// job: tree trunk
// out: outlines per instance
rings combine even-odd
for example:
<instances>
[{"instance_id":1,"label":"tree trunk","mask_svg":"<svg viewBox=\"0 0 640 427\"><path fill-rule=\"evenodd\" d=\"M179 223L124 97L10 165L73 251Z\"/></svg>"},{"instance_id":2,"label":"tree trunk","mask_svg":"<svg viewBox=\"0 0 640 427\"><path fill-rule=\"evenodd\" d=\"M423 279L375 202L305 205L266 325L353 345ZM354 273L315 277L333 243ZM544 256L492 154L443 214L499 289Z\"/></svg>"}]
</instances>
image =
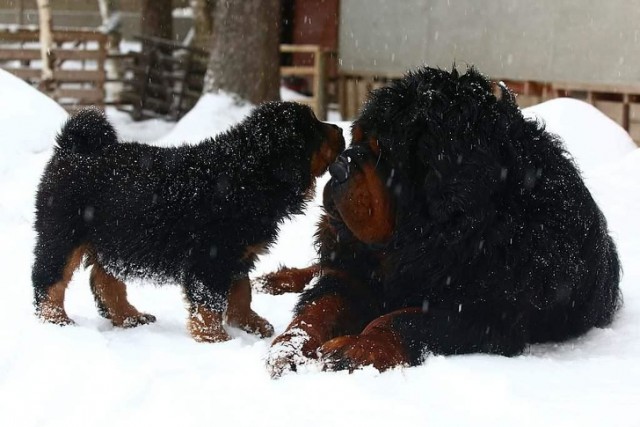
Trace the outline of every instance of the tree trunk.
<instances>
[{"instance_id":1,"label":"tree trunk","mask_svg":"<svg viewBox=\"0 0 640 427\"><path fill-rule=\"evenodd\" d=\"M172 9L172 0L143 0L141 11L141 33L143 36L164 38L173 40Z\"/></svg>"},{"instance_id":2,"label":"tree trunk","mask_svg":"<svg viewBox=\"0 0 640 427\"><path fill-rule=\"evenodd\" d=\"M190 5L193 12L194 30L195 34L193 40L192 45L196 47L207 49L211 46L211 40L213 28L213 14L214 0L190 0Z\"/></svg>"},{"instance_id":3,"label":"tree trunk","mask_svg":"<svg viewBox=\"0 0 640 427\"><path fill-rule=\"evenodd\" d=\"M120 53L120 43L122 39L121 28L121 19L119 11L119 0L98 0L99 9L102 20L102 25L101 30L107 34L107 49L109 55L116 55ZM119 102L121 94L123 90L123 84L119 81L122 77L121 62L108 57L105 62L106 78L113 81L105 84L106 98L109 101Z\"/></svg>"},{"instance_id":4,"label":"tree trunk","mask_svg":"<svg viewBox=\"0 0 640 427\"><path fill-rule=\"evenodd\" d=\"M254 0L232 1L217 0L214 7L213 27L216 31L211 44L211 56L205 80L204 92L213 92L221 90L236 94L241 98L254 104L279 99L280 74L279 61L279 30L281 9L279 0Z\"/></svg>"},{"instance_id":5,"label":"tree trunk","mask_svg":"<svg viewBox=\"0 0 640 427\"><path fill-rule=\"evenodd\" d=\"M39 16L39 36L41 51L42 67L40 88L44 90L52 90L53 76L54 57L53 50L52 25L51 7L50 7L49 0L37 0Z\"/></svg>"}]
</instances>

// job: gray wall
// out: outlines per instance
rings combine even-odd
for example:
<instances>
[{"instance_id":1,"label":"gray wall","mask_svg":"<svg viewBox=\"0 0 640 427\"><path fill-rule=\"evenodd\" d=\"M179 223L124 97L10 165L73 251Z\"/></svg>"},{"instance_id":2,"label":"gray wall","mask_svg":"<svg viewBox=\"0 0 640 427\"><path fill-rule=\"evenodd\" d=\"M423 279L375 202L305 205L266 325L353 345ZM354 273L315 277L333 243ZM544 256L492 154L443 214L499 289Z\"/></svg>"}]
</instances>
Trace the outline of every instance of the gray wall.
<instances>
[{"instance_id":1,"label":"gray wall","mask_svg":"<svg viewBox=\"0 0 640 427\"><path fill-rule=\"evenodd\" d=\"M342 71L369 74L398 75L411 68L424 64L450 69L453 62L460 65L475 64L482 72L496 78L597 83L640 84L640 0L341 0L340 64Z\"/></svg>"}]
</instances>

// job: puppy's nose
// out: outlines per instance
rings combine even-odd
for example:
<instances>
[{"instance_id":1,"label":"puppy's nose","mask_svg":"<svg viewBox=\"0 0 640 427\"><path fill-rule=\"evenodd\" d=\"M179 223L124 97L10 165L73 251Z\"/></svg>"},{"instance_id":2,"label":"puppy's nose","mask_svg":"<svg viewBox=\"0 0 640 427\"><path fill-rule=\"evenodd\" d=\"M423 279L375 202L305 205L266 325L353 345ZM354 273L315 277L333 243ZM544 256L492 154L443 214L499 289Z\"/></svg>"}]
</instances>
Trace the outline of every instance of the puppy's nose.
<instances>
[{"instance_id":1,"label":"puppy's nose","mask_svg":"<svg viewBox=\"0 0 640 427\"><path fill-rule=\"evenodd\" d=\"M346 158L341 154L336 161L329 166L329 172L332 178L336 180L339 183L345 182L349 176L349 166Z\"/></svg>"}]
</instances>

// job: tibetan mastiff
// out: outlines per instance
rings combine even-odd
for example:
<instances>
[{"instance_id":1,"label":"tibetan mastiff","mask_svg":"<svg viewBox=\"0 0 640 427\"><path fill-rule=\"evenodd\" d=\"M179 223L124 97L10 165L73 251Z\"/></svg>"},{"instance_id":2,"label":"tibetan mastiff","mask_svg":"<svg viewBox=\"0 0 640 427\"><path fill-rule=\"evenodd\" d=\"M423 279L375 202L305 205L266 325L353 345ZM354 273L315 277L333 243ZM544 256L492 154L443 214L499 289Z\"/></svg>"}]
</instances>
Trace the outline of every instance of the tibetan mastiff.
<instances>
[{"instance_id":1,"label":"tibetan mastiff","mask_svg":"<svg viewBox=\"0 0 640 427\"><path fill-rule=\"evenodd\" d=\"M315 178L322 174L345 147L340 127L318 121L309 107L294 103L272 102L258 107L241 123L220 135L195 145L165 148L135 143L120 143L114 130L102 113L95 109L83 110L69 119L57 137L57 147L43 174L37 193L35 227L37 238L32 276L37 314L46 321L58 324L73 323L64 310L65 289L74 271L84 258L91 268L90 284L99 312L116 326L130 327L155 321L154 316L140 312L127 301L124 281L133 277L150 278L158 283L176 282L183 286L189 310L188 329L196 341L217 342L230 339L222 322L265 337L273 333L272 325L250 309L251 293L248 275L256 259L275 239L280 223L290 215L300 213L313 193Z\"/></svg>"},{"instance_id":2,"label":"tibetan mastiff","mask_svg":"<svg viewBox=\"0 0 640 427\"><path fill-rule=\"evenodd\" d=\"M472 67L465 74L424 67L385 87L371 93L352 129L352 144L329 168L332 177L324 189L324 214L318 226L319 266L301 270L289 269L266 277L267 288L303 286L310 277L318 275L316 284L303 292L295 309L295 317L285 332L274 340L266 362L273 377L316 358L326 370L353 369L369 364L380 370L401 365L419 365L428 354L459 354L480 352L510 356L520 354L529 343L566 340L610 323L621 301L619 288L620 264L604 218L559 138L546 131L541 123L524 118L511 93L505 87L496 87Z\"/></svg>"}]
</instances>

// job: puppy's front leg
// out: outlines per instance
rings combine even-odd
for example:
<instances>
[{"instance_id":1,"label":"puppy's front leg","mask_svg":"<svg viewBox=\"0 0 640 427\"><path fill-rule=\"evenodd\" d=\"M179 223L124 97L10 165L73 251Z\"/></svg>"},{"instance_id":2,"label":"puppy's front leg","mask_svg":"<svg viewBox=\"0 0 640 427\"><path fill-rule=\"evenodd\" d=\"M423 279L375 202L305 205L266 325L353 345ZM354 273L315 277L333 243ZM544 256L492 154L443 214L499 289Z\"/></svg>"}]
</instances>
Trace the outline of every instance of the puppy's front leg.
<instances>
[{"instance_id":1,"label":"puppy's front leg","mask_svg":"<svg viewBox=\"0 0 640 427\"><path fill-rule=\"evenodd\" d=\"M272 325L265 319L260 316L251 309L251 302L252 298L250 281L248 276L243 276L233 282L228 296L227 323L231 326L237 327L247 332L259 335L261 337L269 337L273 335L274 329Z\"/></svg>"},{"instance_id":2,"label":"puppy's front leg","mask_svg":"<svg viewBox=\"0 0 640 427\"><path fill-rule=\"evenodd\" d=\"M194 284L190 282L189 286L185 286L185 293L189 306L188 330L193 338L199 342L223 342L231 339L223 326L223 315L226 308L226 298L221 295L218 295L203 283Z\"/></svg>"}]
</instances>

